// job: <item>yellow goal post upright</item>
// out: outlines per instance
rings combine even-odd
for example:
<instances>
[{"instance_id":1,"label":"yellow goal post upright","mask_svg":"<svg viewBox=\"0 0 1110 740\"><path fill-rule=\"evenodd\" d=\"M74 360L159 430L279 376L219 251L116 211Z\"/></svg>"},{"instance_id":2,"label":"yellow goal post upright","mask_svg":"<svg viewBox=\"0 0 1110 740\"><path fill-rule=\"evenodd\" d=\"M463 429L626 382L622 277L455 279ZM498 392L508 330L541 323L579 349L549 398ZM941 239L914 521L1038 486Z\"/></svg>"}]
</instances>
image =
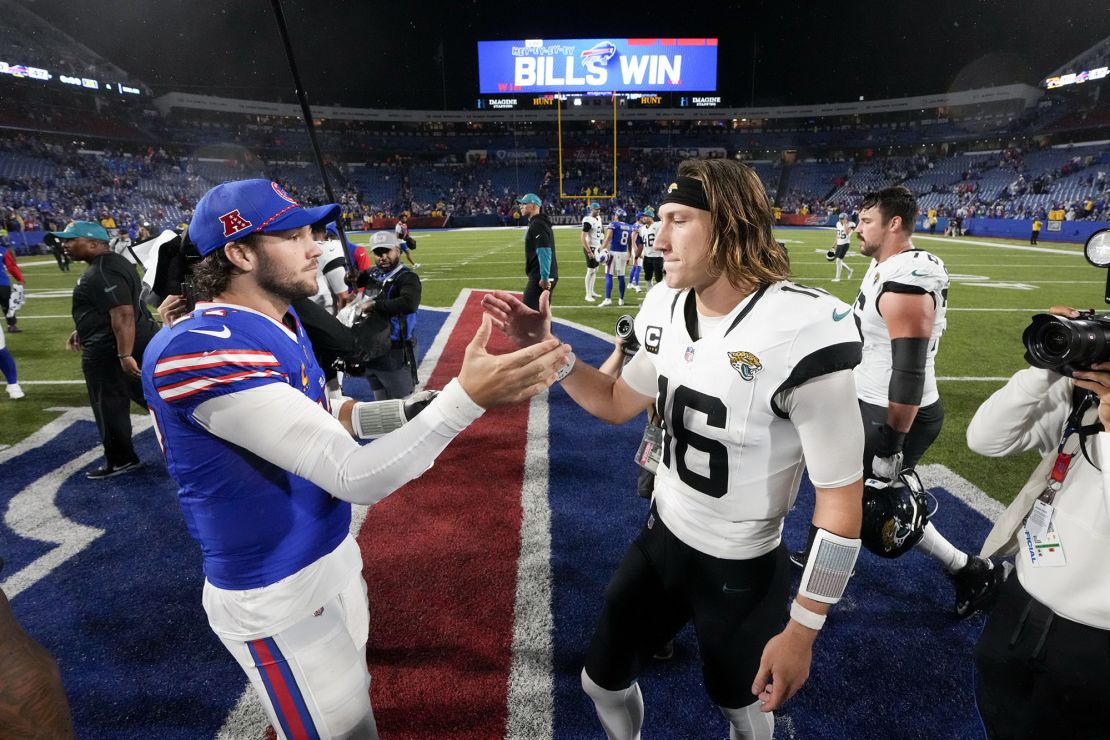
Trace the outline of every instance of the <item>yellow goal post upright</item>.
<instances>
[{"instance_id":1,"label":"yellow goal post upright","mask_svg":"<svg viewBox=\"0 0 1110 740\"><path fill-rule=\"evenodd\" d=\"M564 187L564 167L561 105L563 94L555 94L557 117L559 195L560 199L575 199L596 200L605 199L612 200L617 197L617 157L617 94L614 90L611 94L612 106L612 160L611 164L612 176L612 185L609 193L599 193L595 195L584 195L566 194Z\"/></svg>"}]
</instances>

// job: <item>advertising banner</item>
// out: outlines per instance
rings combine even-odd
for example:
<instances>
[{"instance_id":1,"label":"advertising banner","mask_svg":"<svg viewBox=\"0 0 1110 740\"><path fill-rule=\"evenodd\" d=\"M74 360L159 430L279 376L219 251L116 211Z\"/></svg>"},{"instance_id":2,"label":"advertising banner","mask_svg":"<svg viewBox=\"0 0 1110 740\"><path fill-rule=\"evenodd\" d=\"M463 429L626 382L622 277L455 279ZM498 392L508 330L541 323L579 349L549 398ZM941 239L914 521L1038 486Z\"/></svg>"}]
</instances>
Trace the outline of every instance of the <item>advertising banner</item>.
<instances>
[{"instance_id":1,"label":"advertising banner","mask_svg":"<svg viewBox=\"0 0 1110 740\"><path fill-rule=\"evenodd\" d=\"M717 38L653 38L649 39L596 39L485 41L478 42L480 93L484 95L545 92L600 92L715 91L717 76Z\"/></svg>"}]
</instances>

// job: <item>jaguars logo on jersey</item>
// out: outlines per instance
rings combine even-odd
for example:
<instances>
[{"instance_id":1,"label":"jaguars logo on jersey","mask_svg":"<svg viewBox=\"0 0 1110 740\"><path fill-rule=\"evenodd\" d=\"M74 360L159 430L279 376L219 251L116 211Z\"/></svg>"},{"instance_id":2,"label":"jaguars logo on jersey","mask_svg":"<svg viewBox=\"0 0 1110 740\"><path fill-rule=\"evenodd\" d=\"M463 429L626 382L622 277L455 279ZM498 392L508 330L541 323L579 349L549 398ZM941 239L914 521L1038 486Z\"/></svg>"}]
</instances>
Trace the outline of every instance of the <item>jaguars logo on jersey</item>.
<instances>
[{"instance_id":1,"label":"jaguars logo on jersey","mask_svg":"<svg viewBox=\"0 0 1110 740\"><path fill-rule=\"evenodd\" d=\"M752 381L756 375L763 369L763 365L757 356L749 352L743 351L737 352L727 352L731 366L739 373L743 380L748 381Z\"/></svg>"}]
</instances>

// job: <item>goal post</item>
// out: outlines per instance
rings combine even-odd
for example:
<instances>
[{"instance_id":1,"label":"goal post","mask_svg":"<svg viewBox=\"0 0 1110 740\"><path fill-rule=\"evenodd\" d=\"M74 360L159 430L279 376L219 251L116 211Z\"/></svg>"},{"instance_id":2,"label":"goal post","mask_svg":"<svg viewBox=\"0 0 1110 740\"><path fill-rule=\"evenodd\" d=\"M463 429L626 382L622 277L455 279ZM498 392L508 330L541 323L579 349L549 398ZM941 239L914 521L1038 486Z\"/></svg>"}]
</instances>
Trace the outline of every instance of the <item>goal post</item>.
<instances>
[{"instance_id":1,"label":"goal post","mask_svg":"<svg viewBox=\"0 0 1110 740\"><path fill-rule=\"evenodd\" d=\"M618 189L617 164L618 160L617 143L617 92L611 92L612 114L611 186L608 193L586 194L568 194L565 189L565 179L563 125L561 111L563 94L555 94L557 117L558 170L559 184L559 198L564 199L583 199L588 200L599 199L606 199L611 200L616 198Z\"/></svg>"}]
</instances>

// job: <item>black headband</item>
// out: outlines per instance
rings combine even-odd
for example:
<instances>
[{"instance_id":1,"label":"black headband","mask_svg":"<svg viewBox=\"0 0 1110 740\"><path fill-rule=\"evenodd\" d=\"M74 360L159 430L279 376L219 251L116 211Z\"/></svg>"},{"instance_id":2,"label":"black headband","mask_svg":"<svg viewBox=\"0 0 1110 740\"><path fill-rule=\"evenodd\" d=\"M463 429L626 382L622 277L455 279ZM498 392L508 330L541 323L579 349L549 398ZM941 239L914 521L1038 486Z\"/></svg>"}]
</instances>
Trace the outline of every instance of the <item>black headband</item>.
<instances>
[{"instance_id":1,"label":"black headband","mask_svg":"<svg viewBox=\"0 0 1110 740\"><path fill-rule=\"evenodd\" d=\"M674 203L687 206L701 210L710 211L710 209L703 185L700 181L694 178L685 176L679 176L668 186L666 194L660 204Z\"/></svg>"}]
</instances>

